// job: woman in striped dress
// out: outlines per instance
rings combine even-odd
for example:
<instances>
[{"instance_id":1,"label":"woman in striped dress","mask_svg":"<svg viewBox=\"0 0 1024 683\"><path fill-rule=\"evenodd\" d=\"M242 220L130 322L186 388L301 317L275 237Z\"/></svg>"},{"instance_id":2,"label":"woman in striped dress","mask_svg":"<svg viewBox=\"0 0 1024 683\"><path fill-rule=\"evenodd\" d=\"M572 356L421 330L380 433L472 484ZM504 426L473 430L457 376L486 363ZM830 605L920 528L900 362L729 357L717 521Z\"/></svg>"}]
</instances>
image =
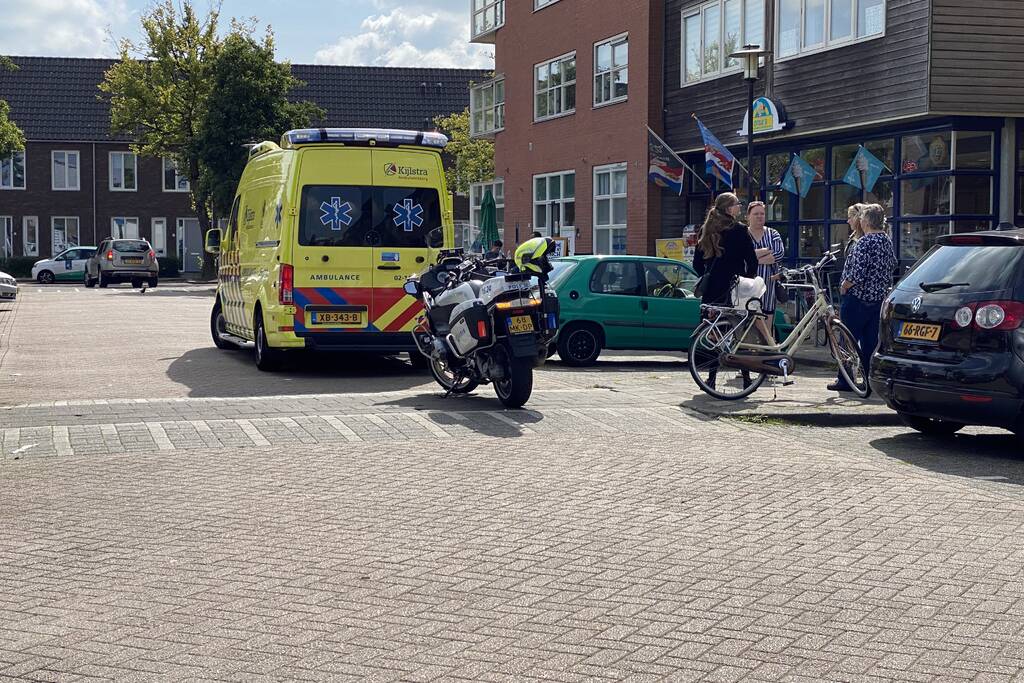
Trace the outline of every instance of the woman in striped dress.
<instances>
[{"instance_id":1,"label":"woman in striped dress","mask_svg":"<svg viewBox=\"0 0 1024 683\"><path fill-rule=\"evenodd\" d=\"M766 206L761 200L749 203L747 210L748 229L758 260L758 275L763 278L767 288L761 299L762 310L768 317L768 321L773 320L776 307L775 282L777 278L778 264L785 257L785 247L779 231L765 226L766 218ZM774 339L771 329L772 325L760 319L758 323L762 333L769 339Z\"/></svg>"}]
</instances>

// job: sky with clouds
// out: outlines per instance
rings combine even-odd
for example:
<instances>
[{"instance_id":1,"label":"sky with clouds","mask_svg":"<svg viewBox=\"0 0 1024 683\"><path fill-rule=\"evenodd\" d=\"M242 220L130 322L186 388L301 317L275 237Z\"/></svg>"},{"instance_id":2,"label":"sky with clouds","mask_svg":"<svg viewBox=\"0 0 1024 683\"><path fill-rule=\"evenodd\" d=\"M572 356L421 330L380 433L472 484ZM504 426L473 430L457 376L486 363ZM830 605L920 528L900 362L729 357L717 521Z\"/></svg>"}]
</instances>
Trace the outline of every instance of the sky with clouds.
<instances>
[{"instance_id":1,"label":"sky with clouds","mask_svg":"<svg viewBox=\"0 0 1024 683\"><path fill-rule=\"evenodd\" d=\"M469 44L469 0L222 0L222 23L227 27L230 17L256 17L260 24L273 26L279 58L298 63L466 68L487 68L493 66L492 46ZM149 0L0 0L0 54L96 57L116 57L116 44L112 38L138 38L139 15L150 5ZM209 7L208 0L192 0L195 7L204 13Z\"/></svg>"}]
</instances>

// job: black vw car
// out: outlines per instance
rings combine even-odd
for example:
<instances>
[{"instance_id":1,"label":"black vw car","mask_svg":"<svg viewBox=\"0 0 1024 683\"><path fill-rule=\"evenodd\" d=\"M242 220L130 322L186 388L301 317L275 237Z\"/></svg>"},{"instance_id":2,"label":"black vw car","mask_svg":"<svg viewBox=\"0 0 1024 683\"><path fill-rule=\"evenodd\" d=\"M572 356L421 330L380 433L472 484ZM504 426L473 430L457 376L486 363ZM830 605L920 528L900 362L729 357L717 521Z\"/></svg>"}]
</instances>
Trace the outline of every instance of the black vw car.
<instances>
[{"instance_id":1,"label":"black vw car","mask_svg":"<svg viewBox=\"0 0 1024 683\"><path fill-rule=\"evenodd\" d=\"M873 388L909 427L930 435L951 435L966 425L986 425L1009 429L1024 441L1024 262L1024 230L945 235L904 277L883 304L878 347L872 361L870 383Z\"/></svg>"}]
</instances>

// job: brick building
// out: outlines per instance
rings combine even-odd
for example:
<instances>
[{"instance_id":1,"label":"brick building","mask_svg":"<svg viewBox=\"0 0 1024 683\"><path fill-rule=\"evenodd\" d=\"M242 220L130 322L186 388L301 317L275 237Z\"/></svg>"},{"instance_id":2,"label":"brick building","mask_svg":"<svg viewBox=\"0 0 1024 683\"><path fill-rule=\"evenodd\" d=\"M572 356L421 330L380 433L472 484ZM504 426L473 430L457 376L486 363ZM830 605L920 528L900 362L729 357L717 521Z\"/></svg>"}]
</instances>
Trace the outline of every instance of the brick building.
<instances>
[{"instance_id":1,"label":"brick building","mask_svg":"<svg viewBox=\"0 0 1024 683\"><path fill-rule=\"evenodd\" d=\"M26 151L0 160L0 257L19 256L47 257L70 245L94 245L107 236L141 237L149 239L161 255L178 257L185 272L198 271L203 242L189 197L188 184L166 159L137 158L130 152L127 137L110 135L108 106L99 96L98 85L113 61L100 59L13 57L19 69L12 72L0 70L0 97L11 105L11 117L27 135ZM327 111L321 126L373 127L431 129L433 117L463 110L468 104L467 84L488 77L484 71L470 70L293 65L293 74L305 84L289 94L297 100L312 100ZM455 209L468 214L468 201L462 197Z\"/></svg>"},{"instance_id":2,"label":"brick building","mask_svg":"<svg viewBox=\"0 0 1024 683\"><path fill-rule=\"evenodd\" d=\"M484 192L490 188L496 197L507 243L523 241L535 230L547 235L568 237L578 253L648 253L657 235L647 227L660 224L660 204L647 180L647 127L661 131L663 4L661 0L623 0L612 4L575 0L471 0L472 41L495 44L495 78L474 85L471 96L473 135L495 137L496 181L475 186L470 196L474 220Z\"/></svg>"}]
</instances>

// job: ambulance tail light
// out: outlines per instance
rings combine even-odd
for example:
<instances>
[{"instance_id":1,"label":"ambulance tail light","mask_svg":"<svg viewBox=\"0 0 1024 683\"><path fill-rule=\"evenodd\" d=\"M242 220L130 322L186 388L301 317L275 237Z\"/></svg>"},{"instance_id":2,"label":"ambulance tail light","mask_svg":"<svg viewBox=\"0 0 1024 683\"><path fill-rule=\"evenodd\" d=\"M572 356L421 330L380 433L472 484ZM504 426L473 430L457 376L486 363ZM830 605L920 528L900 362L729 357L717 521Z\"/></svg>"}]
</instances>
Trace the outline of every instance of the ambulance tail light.
<instances>
[{"instance_id":1,"label":"ambulance tail light","mask_svg":"<svg viewBox=\"0 0 1024 683\"><path fill-rule=\"evenodd\" d=\"M292 265L288 264L281 264L279 274L279 303L283 305L290 305L294 303L294 269Z\"/></svg>"}]
</instances>

